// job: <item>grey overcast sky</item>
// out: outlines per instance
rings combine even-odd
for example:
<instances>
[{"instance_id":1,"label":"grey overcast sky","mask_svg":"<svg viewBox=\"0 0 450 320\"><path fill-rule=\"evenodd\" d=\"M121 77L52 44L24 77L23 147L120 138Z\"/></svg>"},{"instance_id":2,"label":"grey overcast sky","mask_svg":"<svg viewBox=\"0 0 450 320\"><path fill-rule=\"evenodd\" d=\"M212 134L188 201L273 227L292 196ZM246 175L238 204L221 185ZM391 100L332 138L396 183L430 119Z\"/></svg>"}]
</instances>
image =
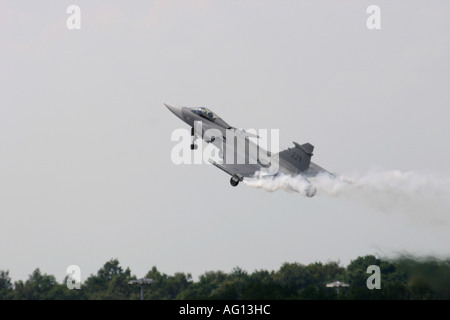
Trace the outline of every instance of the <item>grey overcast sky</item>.
<instances>
[{"instance_id":1,"label":"grey overcast sky","mask_svg":"<svg viewBox=\"0 0 450 320\"><path fill-rule=\"evenodd\" d=\"M280 146L289 147L292 141L313 143L315 150L313 161L334 172L369 171L372 167L449 178L450 138L450 1L335 1L266 0L150 1L49 1L0 0L0 270L9 270L14 280L24 279L37 267L62 281L67 265L80 265L83 281L113 257L140 278L153 266L166 273L188 272L196 276L208 270L231 271L236 265L250 272L256 269L277 270L283 262L340 261L344 266L357 256L369 254L392 255L400 252L450 256L450 225L426 223L436 203L430 199L419 219L409 217L407 210L378 210L376 205L339 197L318 196L311 198L282 191L272 193L242 185L233 189L226 174L208 165L173 165L170 155L175 143L170 140L173 129L188 128L163 106L163 102L187 106L208 106L233 126L244 128L280 128ZM66 29L66 8L74 3L81 8L81 30ZM373 3L381 7L381 30L368 30L366 8Z\"/></svg>"}]
</instances>

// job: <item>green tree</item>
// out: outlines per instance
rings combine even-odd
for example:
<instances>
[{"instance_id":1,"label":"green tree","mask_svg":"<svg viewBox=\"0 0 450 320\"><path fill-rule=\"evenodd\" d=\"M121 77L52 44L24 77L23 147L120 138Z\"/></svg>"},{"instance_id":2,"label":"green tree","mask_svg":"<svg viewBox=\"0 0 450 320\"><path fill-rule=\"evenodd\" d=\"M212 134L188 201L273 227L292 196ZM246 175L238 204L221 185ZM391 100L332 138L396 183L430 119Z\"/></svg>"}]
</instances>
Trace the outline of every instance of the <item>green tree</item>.
<instances>
[{"instance_id":1,"label":"green tree","mask_svg":"<svg viewBox=\"0 0 450 320\"><path fill-rule=\"evenodd\" d=\"M132 278L130 269L123 270L119 263L118 259L110 259L97 273L97 275L92 275L86 280L82 290L86 290L87 298L93 300L105 299L108 300L130 299L133 293L130 285L128 285L128 281Z\"/></svg>"},{"instance_id":2,"label":"green tree","mask_svg":"<svg viewBox=\"0 0 450 320\"><path fill-rule=\"evenodd\" d=\"M152 286L146 288L145 299L240 299L244 300L285 299L450 299L450 260L438 260L430 257L422 259L404 256L393 260L385 260L369 255L355 258L345 269L336 262L322 263L313 263L306 266L298 263L284 263L278 271L259 270L249 274L237 266L228 274L221 271L210 271L201 275L198 281L194 282L191 275L179 272L171 276L162 273L154 266L145 276L156 281ZM111 259L100 268L96 275L91 275L84 283L81 290L69 290L66 285L67 277L61 285L57 283L54 276L41 273L40 269L35 269L26 281L19 280L13 285L8 271L0 271L0 299L21 299L25 300L54 299L140 299L140 288L128 285L129 280L137 278L132 276L129 268L123 269L117 259ZM380 266L381 276L381 290L369 290L366 285L369 275L366 269L371 265ZM341 289L338 294L335 289L326 287L327 283L337 280L348 282L351 288Z\"/></svg>"},{"instance_id":3,"label":"green tree","mask_svg":"<svg viewBox=\"0 0 450 320\"><path fill-rule=\"evenodd\" d=\"M300 291L313 283L313 279L311 275L309 270L304 265L297 263L284 263L274 276L274 279L277 283L291 291L294 291L297 296Z\"/></svg>"},{"instance_id":4,"label":"green tree","mask_svg":"<svg viewBox=\"0 0 450 320\"><path fill-rule=\"evenodd\" d=\"M350 299L362 299L366 300L371 299L405 299L407 294L406 292L405 281L406 277L404 273L398 270L396 264L392 262L382 260L372 255L361 257L359 257L351 262L347 268L346 273L346 279L350 286L350 293L348 297ZM375 265L380 267L381 277L381 290L376 289L370 290L367 287L367 280L370 275L367 271L367 268L371 265Z\"/></svg>"},{"instance_id":5,"label":"green tree","mask_svg":"<svg viewBox=\"0 0 450 320\"><path fill-rule=\"evenodd\" d=\"M415 258L408 256L403 256L398 258L394 261L400 274L403 276L404 281L407 285L408 289L408 299L442 299L446 300L450 299L450 260L439 260L433 257Z\"/></svg>"},{"instance_id":6,"label":"green tree","mask_svg":"<svg viewBox=\"0 0 450 320\"><path fill-rule=\"evenodd\" d=\"M9 271L6 271L0 270L0 300L3 300L12 299L13 287L10 276L9 275Z\"/></svg>"},{"instance_id":7,"label":"green tree","mask_svg":"<svg viewBox=\"0 0 450 320\"><path fill-rule=\"evenodd\" d=\"M52 275L42 274L39 268L36 268L25 283L21 280L15 283L14 299L23 300L43 300L52 299L51 292L52 290L57 284L55 277Z\"/></svg>"},{"instance_id":8,"label":"green tree","mask_svg":"<svg viewBox=\"0 0 450 320\"><path fill-rule=\"evenodd\" d=\"M180 296L181 299L200 299L202 300L213 299L212 294L215 290L219 288L227 279L228 275L221 271L209 271L199 276L199 281L191 284Z\"/></svg>"},{"instance_id":9,"label":"green tree","mask_svg":"<svg viewBox=\"0 0 450 320\"><path fill-rule=\"evenodd\" d=\"M297 290L292 286L284 286L282 285L274 279L275 272L269 272L265 270L260 270L252 273L248 279L247 283L242 292L241 299L248 300L257 300L280 299L296 299Z\"/></svg>"},{"instance_id":10,"label":"green tree","mask_svg":"<svg viewBox=\"0 0 450 320\"><path fill-rule=\"evenodd\" d=\"M324 264L319 262L315 262L317 263L310 264L306 266L306 269L309 273L311 277L313 283L318 285L325 286L327 283L339 280L342 280L345 274L345 268L339 266L338 262L331 262Z\"/></svg>"},{"instance_id":11,"label":"green tree","mask_svg":"<svg viewBox=\"0 0 450 320\"><path fill-rule=\"evenodd\" d=\"M151 286L145 288L145 293L144 295L145 299L156 300L165 300L180 299L182 294L189 286L192 282L192 277L190 274L180 273L175 273L174 276L169 276L158 271L158 270L154 265L151 270L147 273L145 277L155 280Z\"/></svg>"},{"instance_id":12,"label":"green tree","mask_svg":"<svg viewBox=\"0 0 450 320\"><path fill-rule=\"evenodd\" d=\"M234 300L241 299L243 289L246 285L249 277L247 272L236 266L231 273L227 275L225 279L215 288L211 291L210 296L211 299L220 300Z\"/></svg>"}]
</instances>

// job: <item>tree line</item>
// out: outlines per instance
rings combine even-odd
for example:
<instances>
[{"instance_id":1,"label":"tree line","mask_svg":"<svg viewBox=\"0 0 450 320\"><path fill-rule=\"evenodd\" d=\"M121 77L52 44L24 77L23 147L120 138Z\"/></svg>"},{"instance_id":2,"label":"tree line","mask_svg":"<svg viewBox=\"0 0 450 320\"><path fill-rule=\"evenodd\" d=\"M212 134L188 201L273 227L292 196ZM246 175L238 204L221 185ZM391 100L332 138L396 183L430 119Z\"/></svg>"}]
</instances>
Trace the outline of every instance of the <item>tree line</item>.
<instances>
[{"instance_id":1,"label":"tree line","mask_svg":"<svg viewBox=\"0 0 450 320\"><path fill-rule=\"evenodd\" d=\"M259 270L249 273L236 266L229 274L221 271L209 271L199 276L198 281L194 281L191 274L181 272L169 275L160 272L156 267L152 267L144 277L154 279L153 285L144 288L145 299L160 300L209 300L275 300L312 299L343 300L392 299L399 300L422 299L450 299L450 260L438 260L433 258L419 259L404 256L393 260L383 260L372 255L368 255L354 259L347 267L340 266L338 262L316 263L305 265L298 263L285 263L276 271ZM21 280L12 282L8 271L0 270L0 300L115 300L140 299L140 287L129 285L128 282L136 279L129 268L124 269L117 259L111 259L102 266L95 275L90 275L79 289L69 290L66 284L67 278L62 283L58 283L53 275L44 274L36 268L25 281ZM372 265L379 266L381 288L369 290L367 286L367 281L371 274L367 272L367 268ZM338 288L326 286L336 280L349 285Z\"/></svg>"}]
</instances>

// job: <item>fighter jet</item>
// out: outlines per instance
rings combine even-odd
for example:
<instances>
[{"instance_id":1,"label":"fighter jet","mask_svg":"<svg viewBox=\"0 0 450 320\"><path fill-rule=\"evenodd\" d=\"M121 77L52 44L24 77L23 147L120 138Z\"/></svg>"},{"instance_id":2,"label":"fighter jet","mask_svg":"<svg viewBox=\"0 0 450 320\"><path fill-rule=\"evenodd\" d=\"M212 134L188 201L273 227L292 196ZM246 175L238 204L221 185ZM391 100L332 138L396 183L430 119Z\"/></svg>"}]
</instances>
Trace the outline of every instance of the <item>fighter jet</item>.
<instances>
[{"instance_id":1,"label":"fighter jet","mask_svg":"<svg viewBox=\"0 0 450 320\"><path fill-rule=\"evenodd\" d=\"M235 127L231 126L215 113L209 109L204 107L193 108L177 106L163 103L171 112L191 127L191 150L197 150L196 139L201 137L206 143L211 143L219 149L219 157L221 161L209 161L216 167L231 175L230 184L234 187L246 178L250 179L255 177L264 178L278 176L283 174L291 176L299 176L309 184L305 194L310 197L315 195L316 189L307 178L316 177L320 172L335 176L311 161L314 147L311 143L300 144L293 141L294 146L275 154L261 148L255 140L260 139L257 135ZM236 161L238 157L242 161ZM251 150L258 150L252 153Z\"/></svg>"}]
</instances>

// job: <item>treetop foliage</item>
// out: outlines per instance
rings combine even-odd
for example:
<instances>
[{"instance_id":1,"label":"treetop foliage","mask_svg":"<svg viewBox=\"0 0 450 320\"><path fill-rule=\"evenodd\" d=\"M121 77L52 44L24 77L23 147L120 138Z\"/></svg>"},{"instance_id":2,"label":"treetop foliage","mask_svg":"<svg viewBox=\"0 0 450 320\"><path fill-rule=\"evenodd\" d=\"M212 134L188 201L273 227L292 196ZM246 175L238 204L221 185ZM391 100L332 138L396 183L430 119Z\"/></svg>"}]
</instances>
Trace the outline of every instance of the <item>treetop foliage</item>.
<instances>
[{"instance_id":1,"label":"treetop foliage","mask_svg":"<svg viewBox=\"0 0 450 320\"><path fill-rule=\"evenodd\" d=\"M181 299L224 300L327 299L339 299L343 300L356 299L450 299L450 260L440 260L433 258L419 259L407 256L403 256L393 260L384 260L371 255L356 258L346 267L340 266L338 262L316 263L305 265L298 263L283 263L278 271L256 270L252 274L236 266L229 274L222 271L209 271L199 276L199 281L194 281L191 274L178 272L171 276L160 272L154 265L145 276L155 281L151 286L143 288L145 299L166 300ZM128 281L136 279L129 268L124 269L120 264L118 259L112 259L103 265L95 275L90 275L82 285L80 290L69 290L66 285L67 277L62 284L58 283L53 275L42 274L39 268L35 269L26 281L20 280L12 283L8 270L0 270L0 300L80 300L85 299L96 300L111 299L115 300L140 299L140 287L128 285ZM369 290L366 283L370 274L366 269L372 265L380 266L381 289ZM325 286L336 281L347 283L348 287L332 288Z\"/></svg>"}]
</instances>

